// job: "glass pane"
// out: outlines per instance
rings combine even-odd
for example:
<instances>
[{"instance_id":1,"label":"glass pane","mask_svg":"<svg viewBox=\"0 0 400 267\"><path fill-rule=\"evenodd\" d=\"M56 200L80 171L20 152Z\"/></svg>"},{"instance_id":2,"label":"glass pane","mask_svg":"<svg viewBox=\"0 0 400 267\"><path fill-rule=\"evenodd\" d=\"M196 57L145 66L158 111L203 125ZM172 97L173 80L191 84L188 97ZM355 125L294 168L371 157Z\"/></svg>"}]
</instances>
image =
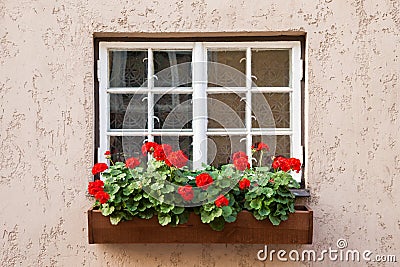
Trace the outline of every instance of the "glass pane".
<instances>
[{"instance_id":1,"label":"glass pane","mask_svg":"<svg viewBox=\"0 0 400 267\"><path fill-rule=\"evenodd\" d=\"M157 77L154 82L154 87L191 87L191 76L192 72L191 68L192 56L192 51L153 51L154 63L154 72Z\"/></svg>"},{"instance_id":2,"label":"glass pane","mask_svg":"<svg viewBox=\"0 0 400 267\"><path fill-rule=\"evenodd\" d=\"M208 51L208 87L246 87L246 61L242 59L246 58L246 51Z\"/></svg>"},{"instance_id":3,"label":"glass pane","mask_svg":"<svg viewBox=\"0 0 400 267\"><path fill-rule=\"evenodd\" d=\"M143 59L147 58L147 51L109 51L109 81L110 87L136 87L147 86L144 84L147 79L147 61Z\"/></svg>"},{"instance_id":4,"label":"glass pane","mask_svg":"<svg viewBox=\"0 0 400 267\"><path fill-rule=\"evenodd\" d=\"M258 87L285 87L289 86L289 50L252 50L252 75L258 78L254 81Z\"/></svg>"},{"instance_id":5,"label":"glass pane","mask_svg":"<svg viewBox=\"0 0 400 267\"><path fill-rule=\"evenodd\" d=\"M141 162L146 162L147 158L141 155L141 148L144 141L147 137L141 137L137 136L133 137L121 136L110 136L110 146L111 158L114 162L119 161L125 161L125 159L133 156L140 158Z\"/></svg>"},{"instance_id":6,"label":"glass pane","mask_svg":"<svg viewBox=\"0 0 400 267\"><path fill-rule=\"evenodd\" d=\"M254 93L252 96L252 114L257 118L252 121L252 128L290 128L290 99L288 93Z\"/></svg>"},{"instance_id":7,"label":"glass pane","mask_svg":"<svg viewBox=\"0 0 400 267\"><path fill-rule=\"evenodd\" d=\"M236 152L241 151L246 151L246 146L245 135L241 136L208 136L207 151L207 163L211 165L216 167L220 167L220 166L231 162L231 155Z\"/></svg>"},{"instance_id":8,"label":"glass pane","mask_svg":"<svg viewBox=\"0 0 400 267\"><path fill-rule=\"evenodd\" d=\"M227 94L222 93L218 94L208 94L207 104L208 114L208 128L245 128L245 101L240 99L244 99L245 95L243 94Z\"/></svg>"},{"instance_id":9,"label":"glass pane","mask_svg":"<svg viewBox=\"0 0 400 267\"><path fill-rule=\"evenodd\" d=\"M264 151L262 157L260 152L256 151L253 155L254 160L253 163L254 166L259 166L261 159L261 166L270 166L272 163L272 157L280 155L286 157L290 157L290 136L287 135L283 136L279 135L275 136L262 136L256 135L252 137L253 147L257 147L260 142L262 142L268 145L269 149L268 151Z\"/></svg>"},{"instance_id":10,"label":"glass pane","mask_svg":"<svg viewBox=\"0 0 400 267\"><path fill-rule=\"evenodd\" d=\"M154 95L154 114L158 119L154 119L154 129L192 129L192 94L165 94L163 95Z\"/></svg>"},{"instance_id":11,"label":"glass pane","mask_svg":"<svg viewBox=\"0 0 400 267\"><path fill-rule=\"evenodd\" d=\"M147 100L145 99L148 95L140 94L110 94L110 129L143 129L147 128Z\"/></svg>"},{"instance_id":12,"label":"glass pane","mask_svg":"<svg viewBox=\"0 0 400 267\"><path fill-rule=\"evenodd\" d=\"M278 155L280 155L286 157L290 157L291 153L290 148L290 136L284 135L282 136L277 136L276 139L276 150L275 154Z\"/></svg>"},{"instance_id":13,"label":"glass pane","mask_svg":"<svg viewBox=\"0 0 400 267\"><path fill-rule=\"evenodd\" d=\"M192 168L193 154L193 148L192 144L193 140L192 136L156 136L155 138L154 136L154 141L160 144L168 144L172 146L173 151L181 150L188 156L189 160L187 164L187 165L191 170Z\"/></svg>"}]
</instances>

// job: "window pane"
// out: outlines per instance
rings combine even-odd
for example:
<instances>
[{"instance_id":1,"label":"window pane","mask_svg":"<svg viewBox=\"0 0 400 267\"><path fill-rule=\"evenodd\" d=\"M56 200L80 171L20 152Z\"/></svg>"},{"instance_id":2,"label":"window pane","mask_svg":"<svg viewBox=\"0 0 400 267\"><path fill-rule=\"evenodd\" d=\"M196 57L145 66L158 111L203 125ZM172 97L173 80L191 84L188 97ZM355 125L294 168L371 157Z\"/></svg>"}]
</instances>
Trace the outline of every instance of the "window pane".
<instances>
[{"instance_id":1,"label":"window pane","mask_svg":"<svg viewBox=\"0 0 400 267\"><path fill-rule=\"evenodd\" d=\"M208 62L214 62L208 64L208 87L246 87L246 60L241 60L246 58L246 51L208 51Z\"/></svg>"},{"instance_id":2,"label":"window pane","mask_svg":"<svg viewBox=\"0 0 400 267\"><path fill-rule=\"evenodd\" d=\"M145 99L148 95L140 94L110 94L110 129L143 129L147 128L147 100Z\"/></svg>"},{"instance_id":3,"label":"window pane","mask_svg":"<svg viewBox=\"0 0 400 267\"><path fill-rule=\"evenodd\" d=\"M241 136L208 136L207 151L207 160L208 164L216 167L220 167L220 166L231 162L231 155L236 152L241 151L246 151L246 146L245 135Z\"/></svg>"},{"instance_id":4,"label":"window pane","mask_svg":"<svg viewBox=\"0 0 400 267\"><path fill-rule=\"evenodd\" d=\"M260 152L256 152L252 155L257 161L252 162L254 166L259 166L260 158L262 163L261 167L262 166L270 166L272 163L272 157L280 155L286 157L290 157L290 136L286 135L282 136L281 135L273 136L265 136L254 135L252 138L252 142L255 147L261 142L266 143L269 147L269 151L264 151L262 158Z\"/></svg>"},{"instance_id":5,"label":"window pane","mask_svg":"<svg viewBox=\"0 0 400 267\"><path fill-rule=\"evenodd\" d=\"M181 150L188 156L189 160L187 164L187 165L190 169L192 168L193 154L193 148L192 144L193 140L192 136L155 136L153 140L159 144L168 144L172 146L173 151Z\"/></svg>"},{"instance_id":6,"label":"window pane","mask_svg":"<svg viewBox=\"0 0 400 267\"><path fill-rule=\"evenodd\" d=\"M258 78L254 81L258 87L285 87L289 86L289 50L252 50L252 75Z\"/></svg>"},{"instance_id":7,"label":"window pane","mask_svg":"<svg viewBox=\"0 0 400 267\"><path fill-rule=\"evenodd\" d=\"M252 96L252 114L257 118L252 121L252 128L290 128L290 101L288 93L254 93Z\"/></svg>"},{"instance_id":8,"label":"window pane","mask_svg":"<svg viewBox=\"0 0 400 267\"><path fill-rule=\"evenodd\" d=\"M192 51L153 51L154 65L154 72L158 78L154 82L154 87L191 87L191 79L192 69L191 71Z\"/></svg>"},{"instance_id":9,"label":"window pane","mask_svg":"<svg viewBox=\"0 0 400 267\"><path fill-rule=\"evenodd\" d=\"M137 87L146 86L144 84L147 79L147 61L143 60L147 57L147 51L109 51L109 83L110 87Z\"/></svg>"},{"instance_id":10,"label":"window pane","mask_svg":"<svg viewBox=\"0 0 400 267\"><path fill-rule=\"evenodd\" d=\"M121 136L110 136L110 151L112 155L111 159L115 162L116 161L125 161L126 158L132 157L140 157L141 162L146 161L146 157L141 157L141 148L144 142L147 137L141 137L137 136L133 137Z\"/></svg>"},{"instance_id":11,"label":"window pane","mask_svg":"<svg viewBox=\"0 0 400 267\"><path fill-rule=\"evenodd\" d=\"M208 112L208 128L245 128L245 101L240 100L246 96L243 94L232 94L221 93L219 94L208 94L208 99L207 106Z\"/></svg>"},{"instance_id":12,"label":"window pane","mask_svg":"<svg viewBox=\"0 0 400 267\"><path fill-rule=\"evenodd\" d=\"M192 129L192 94L165 94L163 95L154 95L154 114L158 119L154 120L154 129Z\"/></svg>"}]
</instances>

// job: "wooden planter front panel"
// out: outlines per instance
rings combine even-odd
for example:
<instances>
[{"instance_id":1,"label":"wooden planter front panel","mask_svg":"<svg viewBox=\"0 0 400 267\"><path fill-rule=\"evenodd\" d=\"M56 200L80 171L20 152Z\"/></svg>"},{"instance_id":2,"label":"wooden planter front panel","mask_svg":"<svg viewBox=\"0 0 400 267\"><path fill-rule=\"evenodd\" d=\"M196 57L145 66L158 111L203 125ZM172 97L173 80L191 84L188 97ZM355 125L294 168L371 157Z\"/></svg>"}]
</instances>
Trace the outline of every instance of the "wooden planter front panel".
<instances>
[{"instance_id":1,"label":"wooden planter front panel","mask_svg":"<svg viewBox=\"0 0 400 267\"><path fill-rule=\"evenodd\" d=\"M233 223L226 223L224 230L220 232L212 230L209 225L202 223L199 216L191 214L189 220L186 224L175 227L159 225L158 221L156 216L149 220L135 218L131 221L120 222L116 227L110 224L109 217L103 216L99 210L88 210L89 244L112 243L226 243L259 244L312 244L313 222L313 212L306 206L296 206L296 212L290 215L288 220L283 222L278 226L273 226L268 220L260 221L256 220L250 212L243 211L238 214L237 220Z\"/></svg>"}]
</instances>

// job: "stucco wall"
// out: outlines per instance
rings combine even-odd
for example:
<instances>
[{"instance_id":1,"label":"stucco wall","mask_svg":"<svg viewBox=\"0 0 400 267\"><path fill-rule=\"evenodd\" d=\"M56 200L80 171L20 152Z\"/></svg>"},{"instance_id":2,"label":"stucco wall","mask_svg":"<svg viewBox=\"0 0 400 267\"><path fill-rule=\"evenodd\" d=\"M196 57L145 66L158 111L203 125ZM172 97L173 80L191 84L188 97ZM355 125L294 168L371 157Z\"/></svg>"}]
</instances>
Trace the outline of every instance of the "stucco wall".
<instances>
[{"instance_id":1,"label":"stucco wall","mask_svg":"<svg viewBox=\"0 0 400 267\"><path fill-rule=\"evenodd\" d=\"M263 266L255 257L261 245L88 245L86 211L93 201L85 196L93 155L93 32L142 32L303 31L307 31L308 51L308 162L307 183L313 195L308 201L315 214L314 244L310 246L274 246L274 248L322 249L335 246L337 238L346 238L351 249L368 249L379 254L396 254L400 262L400 181L399 105L400 5L399 0L383 0L255 1L223 0L219 1L193 0L125 1L81 0L52 1L40 0L0 0L0 158L0 261L2 266L116 266L120 265L143 266ZM344 265L325 261L321 266Z\"/></svg>"}]
</instances>

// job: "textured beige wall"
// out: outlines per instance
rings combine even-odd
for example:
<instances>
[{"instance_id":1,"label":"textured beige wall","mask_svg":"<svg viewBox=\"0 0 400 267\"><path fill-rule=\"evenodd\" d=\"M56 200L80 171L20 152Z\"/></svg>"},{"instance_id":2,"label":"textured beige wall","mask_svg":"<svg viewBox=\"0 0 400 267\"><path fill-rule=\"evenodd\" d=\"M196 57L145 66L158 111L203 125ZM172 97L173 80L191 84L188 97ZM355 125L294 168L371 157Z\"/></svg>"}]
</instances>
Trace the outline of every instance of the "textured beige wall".
<instances>
[{"instance_id":1,"label":"textured beige wall","mask_svg":"<svg viewBox=\"0 0 400 267\"><path fill-rule=\"evenodd\" d=\"M306 31L308 35L309 119L309 154L308 185L313 195L308 201L315 213L314 245L310 246L275 246L275 248L323 249L335 245L337 238L346 238L350 248L367 249L383 254L396 254L400 262L400 181L399 104L400 4L398 0L351 0L285 1L192 0L126 1L83 0L51 1L41 0L0 0L0 152L0 261L2 266L83 266L263 266L256 259L256 252L263 246L231 245L87 245L86 211L93 201L85 196L93 155L93 32L272 31ZM325 262L320 266L327 266L334 263Z\"/></svg>"}]
</instances>

